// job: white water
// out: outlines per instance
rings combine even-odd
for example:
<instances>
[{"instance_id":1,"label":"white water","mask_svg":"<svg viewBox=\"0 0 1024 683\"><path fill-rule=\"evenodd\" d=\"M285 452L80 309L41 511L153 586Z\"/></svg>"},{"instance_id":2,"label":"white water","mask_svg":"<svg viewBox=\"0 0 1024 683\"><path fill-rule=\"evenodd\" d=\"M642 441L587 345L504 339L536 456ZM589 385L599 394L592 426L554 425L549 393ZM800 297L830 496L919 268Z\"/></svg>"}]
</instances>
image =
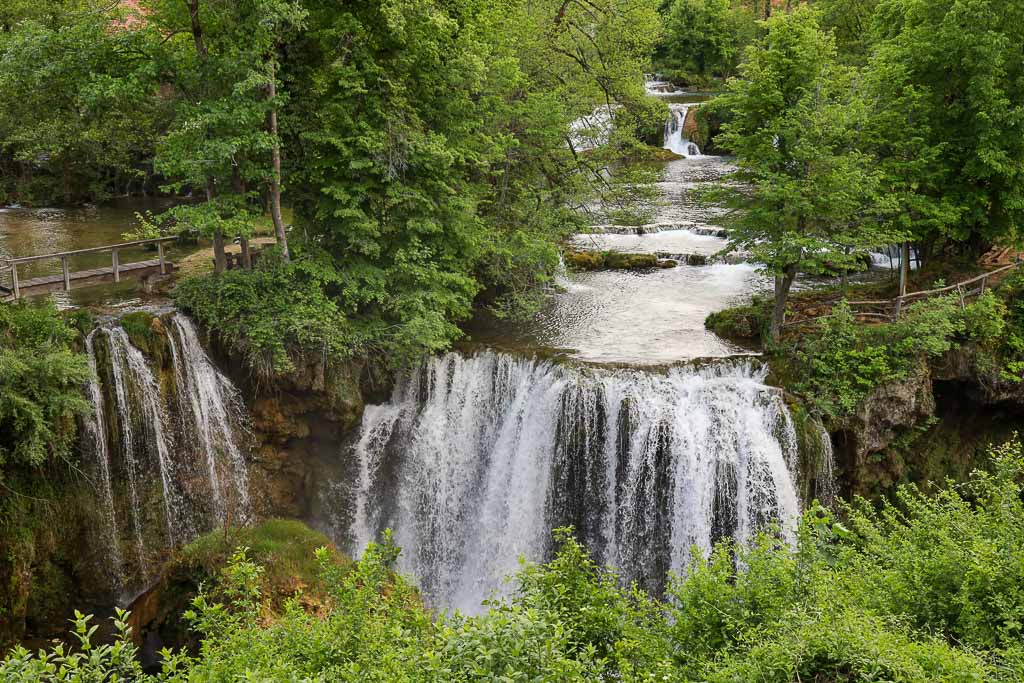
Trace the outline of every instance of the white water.
<instances>
[{"instance_id":1,"label":"white water","mask_svg":"<svg viewBox=\"0 0 1024 683\"><path fill-rule=\"evenodd\" d=\"M692 545L707 553L715 539L731 534L742 541L774 519L790 529L800 510L794 483L797 441L780 393L763 384L763 373L744 363L724 363L699 369L677 367L664 372L580 369L488 352L467 358L454 353L430 360L419 373L399 383L388 405L367 407L360 438L352 450L357 472L349 509L355 511L347 539L351 551L358 554L383 528L392 527L402 552L400 568L416 577L430 605L474 611L489 593L502 588L502 579L516 572L519 555L537 562L551 552L550 529L571 523L598 559L620 568L625 578L659 591L668 572L685 568Z\"/></svg>"},{"instance_id":2,"label":"white water","mask_svg":"<svg viewBox=\"0 0 1024 683\"><path fill-rule=\"evenodd\" d=\"M576 120L570 126L570 142L573 149L577 151L586 151L596 149L607 144L614 129L614 105L603 105L595 109L593 113Z\"/></svg>"},{"instance_id":3,"label":"white water","mask_svg":"<svg viewBox=\"0 0 1024 683\"><path fill-rule=\"evenodd\" d=\"M140 515L141 511L139 492L139 467L135 451L135 435L131 409L132 403L129 397L129 386L125 375L126 359L125 344L120 343L121 335L115 337L108 329L107 334L109 344L112 375L114 385L119 432L121 437L120 452L126 474L133 532L140 572L144 575L148 575L149 569L145 551Z\"/></svg>"},{"instance_id":4,"label":"white water","mask_svg":"<svg viewBox=\"0 0 1024 683\"><path fill-rule=\"evenodd\" d=\"M201 346L194 326L188 318L177 314L170 320L168 337L176 400L167 402L150 361L131 341L120 325L93 331L85 341L92 373L89 389L95 413L87 425L99 474L98 499L105 512L105 536L110 545L115 569L110 584L119 591L138 587L150 574L152 556L195 539L199 534L227 523L248 524L252 517L246 460L236 435L243 426L241 398L237 389L213 364ZM136 567L125 567L121 553L121 527L126 524L137 561ZM98 367L96 347L102 337L107 341L109 367ZM110 381L110 401L104 399L103 382ZM166 528L153 538L154 523ZM118 508L128 520L118 524Z\"/></svg>"},{"instance_id":5,"label":"white water","mask_svg":"<svg viewBox=\"0 0 1024 683\"><path fill-rule=\"evenodd\" d=\"M131 344L124 328L116 327L108 330L112 355L117 381L118 409L125 434L124 439L125 453L130 454L127 459L134 460L136 455L132 422L133 416L138 418L144 430L144 440L140 445L145 450L156 456L156 462L161 483L165 522L169 541L173 545L194 535L188 524L180 494L174 484L174 471L165 426L163 403L158 382L141 351ZM128 392L132 392L131 401Z\"/></svg>"},{"instance_id":6,"label":"white water","mask_svg":"<svg viewBox=\"0 0 1024 683\"><path fill-rule=\"evenodd\" d=\"M836 480L834 451L830 435L824 426L820 426L821 450L821 459L815 479L815 497L823 506L830 507L835 503L838 496L838 488Z\"/></svg>"},{"instance_id":7,"label":"white water","mask_svg":"<svg viewBox=\"0 0 1024 683\"><path fill-rule=\"evenodd\" d=\"M203 349L192 321L184 315L174 315L172 323L175 332L169 339L175 371L180 414L197 440L195 456L205 462L217 522L219 526L227 522L246 524L251 521L252 509L249 497L247 468L244 457L236 441L235 431L241 423L241 398L236 388L213 364ZM219 465L218 459L226 460L225 465ZM224 469L226 477L219 472Z\"/></svg>"},{"instance_id":8,"label":"white water","mask_svg":"<svg viewBox=\"0 0 1024 683\"><path fill-rule=\"evenodd\" d=\"M100 475L99 484L99 494L105 514L107 527L103 532L104 540L111 557L111 584L119 594L123 589L125 577L119 539L119 534L114 503L110 455L108 446L104 399L101 391L94 344L98 330L93 330L86 338L85 345L90 369L89 394L93 407L91 418L86 423Z\"/></svg>"},{"instance_id":9,"label":"white water","mask_svg":"<svg viewBox=\"0 0 1024 683\"><path fill-rule=\"evenodd\" d=\"M685 132L685 123L688 112L695 105L683 103L674 103L669 105L672 114L666 123L663 147L682 156L690 158L702 156L699 146L688 138Z\"/></svg>"}]
</instances>

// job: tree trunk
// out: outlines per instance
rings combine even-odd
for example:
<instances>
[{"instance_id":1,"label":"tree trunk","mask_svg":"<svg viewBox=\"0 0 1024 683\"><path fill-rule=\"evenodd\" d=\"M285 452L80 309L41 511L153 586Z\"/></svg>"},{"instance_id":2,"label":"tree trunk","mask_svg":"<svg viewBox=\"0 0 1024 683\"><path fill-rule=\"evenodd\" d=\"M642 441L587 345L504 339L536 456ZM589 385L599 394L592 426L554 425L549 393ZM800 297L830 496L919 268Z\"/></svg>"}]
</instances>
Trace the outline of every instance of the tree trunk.
<instances>
[{"instance_id":1,"label":"tree trunk","mask_svg":"<svg viewBox=\"0 0 1024 683\"><path fill-rule=\"evenodd\" d=\"M215 273L223 273L226 269L226 256L224 238L222 231L218 229L213 233L214 267ZM212 201L214 197L213 179L208 177L206 181L206 198L208 202Z\"/></svg>"},{"instance_id":2,"label":"tree trunk","mask_svg":"<svg viewBox=\"0 0 1024 683\"><path fill-rule=\"evenodd\" d=\"M278 127L278 119L276 106L272 104L269 113L269 131L273 140L271 152L272 162L272 172L269 190L271 201L271 215L275 229L276 239L281 251L282 257L285 262L290 262L290 254L287 236L281 212L281 151ZM268 94L272 102L276 98L276 70L272 60L270 66L270 80Z\"/></svg>"},{"instance_id":3,"label":"tree trunk","mask_svg":"<svg viewBox=\"0 0 1024 683\"><path fill-rule=\"evenodd\" d=\"M245 270L252 270L252 261L249 240L244 237L240 237L241 261L242 265Z\"/></svg>"},{"instance_id":4,"label":"tree trunk","mask_svg":"<svg viewBox=\"0 0 1024 683\"><path fill-rule=\"evenodd\" d=\"M895 315L898 320L902 312L902 297L906 295L907 291L910 257L910 245L908 241L901 244L901 253L899 275L899 291L895 311Z\"/></svg>"},{"instance_id":5,"label":"tree trunk","mask_svg":"<svg viewBox=\"0 0 1024 683\"><path fill-rule=\"evenodd\" d=\"M797 264L791 264L784 267L783 273L775 276L774 305L771 323L771 339L776 342L780 340L785 318L786 306L791 288L797 273Z\"/></svg>"},{"instance_id":6,"label":"tree trunk","mask_svg":"<svg viewBox=\"0 0 1024 683\"><path fill-rule=\"evenodd\" d=\"M216 230L213 236L213 242L215 262L215 273L222 273L226 271L227 264L224 235L220 230Z\"/></svg>"}]
</instances>

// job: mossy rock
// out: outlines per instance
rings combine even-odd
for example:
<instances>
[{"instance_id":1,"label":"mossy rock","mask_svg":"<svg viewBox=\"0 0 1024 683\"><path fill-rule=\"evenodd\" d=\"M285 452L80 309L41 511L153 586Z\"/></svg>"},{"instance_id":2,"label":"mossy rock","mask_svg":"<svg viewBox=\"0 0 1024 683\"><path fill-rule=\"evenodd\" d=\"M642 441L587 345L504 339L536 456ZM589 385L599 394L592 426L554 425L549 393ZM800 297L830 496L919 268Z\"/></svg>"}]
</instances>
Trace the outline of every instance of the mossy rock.
<instances>
[{"instance_id":1,"label":"mossy rock","mask_svg":"<svg viewBox=\"0 0 1024 683\"><path fill-rule=\"evenodd\" d=\"M650 268L654 268L658 267L658 257L653 254L636 254L616 252L609 252L606 257L606 267L610 269L622 269L626 270Z\"/></svg>"},{"instance_id":2,"label":"mossy rock","mask_svg":"<svg viewBox=\"0 0 1024 683\"><path fill-rule=\"evenodd\" d=\"M260 590L262 602L261 617L264 622L272 621L283 612L289 602L295 601L312 614L325 614L332 604L331 596L321 577L321 566L316 557L317 550L324 547L332 563L343 568L350 565L350 560L340 553L327 537L297 520L272 519L250 528L216 530L202 536L176 552L171 560L162 568L159 581L135 599L131 606L130 622L136 642L156 642L170 646L195 646L194 634L190 632L182 616L202 586L213 590L213 599L219 599L216 586L222 572L236 552L244 548L247 559L262 567Z\"/></svg>"},{"instance_id":3,"label":"mossy rock","mask_svg":"<svg viewBox=\"0 0 1024 683\"><path fill-rule=\"evenodd\" d=\"M628 155L627 160L637 162L666 162L673 161L685 158L685 157L667 149L650 145L643 145L634 150Z\"/></svg>"},{"instance_id":4,"label":"mossy rock","mask_svg":"<svg viewBox=\"0 0 1024 683\"><path fill-rule=\"evenodd\" d=\"M582 271L591 271L604 269L606 265L605 253L594 251L567 251L564 255L564 260L567 266L573 270Z\"/></svg>"},{"instance_id":5,"label":"mossy rock","mask_svg":"<svg viewBox=\"0 0 1024 683\"><path fill-rule=\"evenodd\" d=\"M761 339L770 319L770 308L766 301L755 299L754 303L744 306L731 308L709 315L705 322L705 327L716 334L726 339L744 341L757 341Z\"/></svg>"},{"instance_id":6,"label":"mossy rock","mask_svg":"<svg viewBox=\"0 0 1024 683\"><path fill-rule=\"evenodd\" d=\"M569 268L579 271L612 270L632 270L675 267L676 263L669 261L661 261L656 254L643 254L608 251L567 251L564 256L564 260Z\"/></svg>"}]
</instances>

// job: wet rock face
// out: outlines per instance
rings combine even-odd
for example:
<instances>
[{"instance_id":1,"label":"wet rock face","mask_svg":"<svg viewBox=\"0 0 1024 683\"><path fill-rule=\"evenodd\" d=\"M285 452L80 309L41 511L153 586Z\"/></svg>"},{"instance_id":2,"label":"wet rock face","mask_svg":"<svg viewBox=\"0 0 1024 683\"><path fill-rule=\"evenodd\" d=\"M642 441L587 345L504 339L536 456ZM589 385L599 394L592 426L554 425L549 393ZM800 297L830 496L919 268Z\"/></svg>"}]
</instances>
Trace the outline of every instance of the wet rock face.
<instances>
[{"instance_id":1,"label":"wet rock face","mask_svg":"<svg viewBox=\"0 0 1024 683\"><path fill-rule=\"evenodd\" d=\"M931 375L926 368L911 375L906 381L894 382L879 387L870 395L859 412L847 421L847 430L855 434L855 453L859 461L888 447L898 436L933 416L935 409Z\"/></svg>"},{"instance_id":2,"label":"wet rock face","mask_svg":"<svg viewBox=\"0 0 1024 683\"><path fill-rule=\"evenodd\" d=\"M881 385L866 399L858 412L830 428L838 448L839 463L843 474L843 487L844 493L858 495L875 495L885 491L906 478L906 464L902 457L894 457L888 452L898 440L933 418L936 408L930 371L924 366L904 381Z\"/></svg>"},{"instance_id":3,"label":"wet rock face","mask_svg":"<svg viewBox=\"0 0 1024 683\"><path fill-rule=\"evenodd\" d=\"M968 387L971 400L989 406L1004 406L1024 412L1024 382L1007 381L997 372L987 368L984 355L972 346L965 346L949 352L934 364L934 375L937 380L958 382Z\"/></svg>"},{"instance_id":4,"label":"wet rock face","mask_svg":"<svg viewBox=\"0 0 1024 683\"><path fill-rule=\"evenodd\" d=\"M250 485L255 516L259 519L274 517L308 518L321 463L338 459L342 452L342 446L360 424L364 405L363 392L360 385L361 366L355 363L341 367L326 367L322 364L309 364L290 374L271 381L253 379L235 371L235 379L241 388L249 414L252 440L250 468ZM228 354L225 366L240 367Z\"/></svg>"}]
</instances>

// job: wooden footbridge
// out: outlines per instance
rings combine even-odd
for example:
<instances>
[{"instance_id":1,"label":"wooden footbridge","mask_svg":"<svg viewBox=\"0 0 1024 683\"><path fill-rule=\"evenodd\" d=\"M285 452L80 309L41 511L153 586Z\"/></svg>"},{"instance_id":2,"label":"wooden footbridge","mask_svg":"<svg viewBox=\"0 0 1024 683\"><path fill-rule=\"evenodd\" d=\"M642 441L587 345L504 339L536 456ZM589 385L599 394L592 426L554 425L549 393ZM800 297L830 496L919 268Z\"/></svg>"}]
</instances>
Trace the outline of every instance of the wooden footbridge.
<instances>
[{"instance_id":1,"label":"wooden footbridge","mask_svg":"<svg viewBox=\"0 0 1024 683\"><path fill-rule=\"evenodd\" d=\"M82 288L112 282L119 282L124 278L144 279L173 272L176 267L165 255L165 245L177 237L160 238L135 241L71 251L8 259L0 259L0 301L10 301L60 290L69 291L73 288ZM60 259L62 270L60 275L50 275L23 280L19 279L19 265ZM70 261L73 257L106 252L111 253L111 266L78 271L71 271ZM157 258L123 264L120 259L121 250L145 247L156 245Z\"/></svg>"}]
</instances>

